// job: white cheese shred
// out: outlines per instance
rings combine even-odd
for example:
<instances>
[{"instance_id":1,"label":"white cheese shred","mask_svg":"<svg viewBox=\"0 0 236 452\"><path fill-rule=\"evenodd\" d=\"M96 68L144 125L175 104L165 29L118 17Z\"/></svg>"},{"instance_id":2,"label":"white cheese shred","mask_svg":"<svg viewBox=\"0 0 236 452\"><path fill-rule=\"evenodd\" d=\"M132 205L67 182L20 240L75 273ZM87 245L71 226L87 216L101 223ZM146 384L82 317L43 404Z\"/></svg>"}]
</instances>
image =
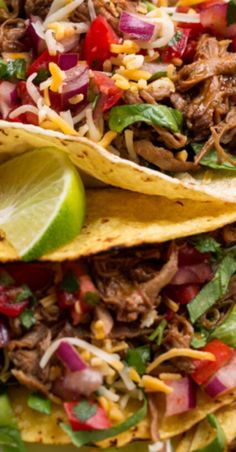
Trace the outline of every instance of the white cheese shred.
<instances>
[{"instance_id":1,"label":"white cheese shred","mask_svg":"<svg viewBox=\"0 0 236 452\"><path fill-rule=\"evenodd\" d=\"M120 398L121 397L117 394L116 394L110 390L105 387L106 386L101 386L98 390L99 395L104 396L105 398L110 400L114 402L118 402Z\"/></svg>"},{"instance_id":2,"label":"white cheese shred","mask_svg":"<svg viewBox=\"0 0 236 452\"><path fill-rule=\"evenodd\" d=\"M60 21L67 18L74 10L82 4L84 0L72 0L72 1L54 12L52 14L48 14L44 22L44 24L45 26L53 22Z\"/></svg>"},{"instance_id":3,"label":"white cheese shred","mask_svg":"<svg viewBox=\"0 0 236 452\"><path fill-rule=\"evenodd\" d=\"M74 338L67 337L60 339L53 342L47 350L43 356L40 362L40 367L43 368L46 366L53 355L55 353L61 342L66 342L70 344L85 350L89 351L89 352L103 360L109 364L115 363L113 362L116 361L120 361L120 358L118 354L110 354L87 342L81 339L77 338Z\"/></svg>"}]
</instances>

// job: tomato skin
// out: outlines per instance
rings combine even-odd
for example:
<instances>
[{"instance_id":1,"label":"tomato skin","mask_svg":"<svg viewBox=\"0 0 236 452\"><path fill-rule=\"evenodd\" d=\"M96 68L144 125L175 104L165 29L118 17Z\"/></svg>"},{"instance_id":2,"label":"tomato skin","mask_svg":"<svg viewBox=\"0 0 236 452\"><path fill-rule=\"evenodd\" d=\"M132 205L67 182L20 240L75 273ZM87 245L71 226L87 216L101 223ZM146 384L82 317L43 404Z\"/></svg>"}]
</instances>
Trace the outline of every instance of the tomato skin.
<instances>
[{"instance_id":1,"label":"tomato skin","mask_svg":"<svg viewBox=\"0 0 236 452\"><path fill-rule=\"evenodd\" d=\"M205 384L212 376L232 358L234 350L228 346L218 339L214 339L205 346L201 351L211 352L216 357L216 361L200 360L194 360L194 364L196 369L191 375L192 379L199 385Z\"/></svg>"},{"instance_id":2,"label":"tomato skin","mask_svg":"<svg viewBox=\"0 0 236 452\"><path fill-rule=\"evenodd\" d=\"M58 56L57 55L53 56L49 54L48 50L46 49L30 66L28 70L28 76L34 73L38 73L39 70L43 68L48 70L48 66L50 62L55 62L56 64L58 60Z\"/></svg>"},{"instance_id":3,"label":"tomato skin","mask_svg":"<svg viewBox=\"0 0 236 452\"><path fill-rule=\"evenodd\" d=\"M100 430L110 428L111 424L104 409L100 406L91 401L90 400L90 405L96 406L96 413L90 418L83 422L79 420L73 412L74 407L79 404L76 402L70 402L64 403L64 408L68 417L70 425L74 431L83 430Z\"/></svg>"},{"instance_id":4,"label":"tomato skin","mask_svg":"<svg viewBox=\"0 0 236 452\"><path fill-rule=\"evenodd\" d=\"M26 86L26 82L24 81L20 81L17 86L18 95L21 100L22 105L27 105L25 104L33 105L35 104L28 93ZM28 124L39 125L39 121L37 115L33 114L35 113L28 112L19 116L20 119L21 117L21 122Z\"/></svg>"},{"instance_id":5,"label":"tomato skin","mask_svg":"<svg viewBox=\"0 0 236 452\"><path fill-rule=\"evenodd\" d=\"M182 35L180 39L172 45L168 45L166 48L161 51L161 57L163 62L165 63L169 63L175 58L184 58L184 53L186 48L190 33L190 29L186 28L187 29L178 29L177 32L182 33Z\"/></svg>"},{"instance_id":6,"label":"tomato skin","mask_svg":"<svg viewBox=\"0 0 236 452\"><path fill-rule=\"evenodd\" d=\"M13 263L11 264L5 264L3 269L7 271L14 280L16 285L21 285L25 284L33 291L43 291L52 284L53 280L53 273L51 269L47 268L44 264L33 263L29 263L23 264L25 263L17 264Z\"/></svg>"},{"instance_id":7,"label":"tomato skin","mask_svg":"<svg viewBox=\"0 0 236 452\"><path fill-rule=\"evenodd\" d=\"M110 45L113 43L118 43L119 41L118 37L105 18L101 16L97 16L92 23L87 33L85 38L84 49L85 58L90 68L97 69L102 69L103 62L111 56Z\"/></svg>"},{"instance_id":8,"label":"tomato skin","mask_svg":"<svg viewBox=\"0 0 236 452\"><path fill-rule=\"evenodd\" d=\"M93 71L93 75L95 83L101 94L97 104L96 109L97 110L104 112L108 110L114 106L121 98L123 94L123 90L122 90L116 86L114 81L105 74L101 72L95 71Z\"/></svg>"},{"instance_id":9,"label":"tomato skin","mask_svg":"<svg viewBox=\"0 0 236 452\"><path fill-rule=\"evenodd\" d=\"M182 305L185 305L189 303L192 299L196 297L196 296L199 292L201 288L199 284L186 284L179 286L168 286L165 291L165 294L170 298L176 302Z\"/></svg>"}]
</instances>

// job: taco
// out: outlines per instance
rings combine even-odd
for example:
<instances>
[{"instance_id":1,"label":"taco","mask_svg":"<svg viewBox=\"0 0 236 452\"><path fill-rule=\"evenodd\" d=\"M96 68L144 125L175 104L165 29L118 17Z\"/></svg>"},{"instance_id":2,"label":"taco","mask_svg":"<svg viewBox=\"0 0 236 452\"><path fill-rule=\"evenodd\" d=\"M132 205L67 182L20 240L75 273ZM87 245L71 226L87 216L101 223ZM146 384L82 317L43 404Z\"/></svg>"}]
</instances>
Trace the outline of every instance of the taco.
<instances>
[{"instance_id":1,"label":"taco","mask_svg":"<svg viewBox=\"0 0 236 452\"><path fill-rule=\"evenodd\" d=\"M25 151L34 147L53 145L67 152L75 164L87 173L108 184L147 194L203 200L211 199L235 201L235 174L236 162L234 154L235 142L235 77L236 69L235 46L236 30L234 4L219 0L212 5L201 0L180 0L178 6L156 6L156 2L144 0L73 0L69 2L57 0L27 0L23 1L2 0L0 11L1 26L0 95L0 149L3 159L5 154Z\"/></svg>"},{"instance_id":2,"label":"taco","mask_svg":"<svg viewBox=\"0 0 236 452\"><path fill-rule=\"evenodd\" d=\"M2 253L5 245L5 262L0 266L1 360L0 382L4 392L0 396L0 443L24 451L22 440L33 443L60 444L74 443L78 448L84 446L116 449L139 439L149 443L150 452L170 447L168 441L178 441L179 437L196 426L202 433L201 421L210 422L210 438L225 447L235 438L227 434L229 416L220 416L221 412L233 411L236 396L235 363L235 316L236 230L235 223L223 225L236 219L235 210L229 205L214 211L210 202L196 207L194 220L189 216L190 202L164 200L155 204L156 198L109 190L101 190L88 195L88 217L79 240L45 258L45 262L22 263L10 262L14 257L3 240ZM136 219L133 212L140 205L142 210Z\"/></svg>"}]
</instances>

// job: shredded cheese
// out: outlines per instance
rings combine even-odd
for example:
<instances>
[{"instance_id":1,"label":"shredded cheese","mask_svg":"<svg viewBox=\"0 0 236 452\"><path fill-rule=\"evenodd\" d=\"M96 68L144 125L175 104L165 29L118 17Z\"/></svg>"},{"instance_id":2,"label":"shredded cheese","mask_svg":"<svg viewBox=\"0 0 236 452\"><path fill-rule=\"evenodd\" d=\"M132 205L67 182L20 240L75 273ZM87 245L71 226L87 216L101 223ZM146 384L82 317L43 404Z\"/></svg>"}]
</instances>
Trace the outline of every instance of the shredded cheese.
<instances>
[{"instance_id":1,"label":"shredded cheese","mask_svg":"<svg viewBox=\"0 0 236 452\"><path fill-rule=\"evenodd\" d=\"M66 110L68 111L64 111L60 112L60 116L73 128L73 120L70 110Z\"/></svg>"},{"instance_id":2,"label":"shredded cheese","mask_svg":"<svg viewBox=\"0 0 236 452\"><path fill-rule=\"evenodd\" d=\"M151 73L148 72L148 71L137 69L120 69L119 71L119 75L120 74L127 78L135 81L139 81L140 79L147 80L151 77Z\"/></svg>"},{"instance_id":3,"label":"shredded cheese","mask_svg":"<svg viewBox=\"0 0 236 452\"><path fill-rule=\"evenodd\" d=\"M125 367L119 373L119 374L126 388L130 391L134 390L136 387L134 383L131 379L129 375L129 369Z\"/></svg>"},{"instance_id":4,"label":"shredded cheese","mask_svg":"<svg viewBox=\"0 0 236 452\"><path fill-rule=\"evenodd\" d=\"M126 40L122 43L124 44L111 44L110 48L111 52L111 53L120 54L118 53L133 54L138 53L140 49L140 46L135 42L130 40Z\"/></svg>"},{"instance_id":5,"label":"shredded cheese","mask_svg":"<svg viewBox=\"0 0 236 452\"><path fill-rule=\"evenodd\" d=\"M160 452L164 450L164 443L160 441L157 442L152 444L148 446L148 451L151 452L157 452L161 451Z\"/></svg>"},{"instance_id":6,"label":"shredded cheese","mask_svg":"<svg viewBox=\"0 0 236 452\"><path fill-rule=\"evenodd\" d=\"M98 390L99 395L100 395L114 402L118 402L120 398L120 396L112 391L108 389L104 386L101 386Z\"/></svg>"},{"instance_id":7,"label":"shredded cheese","mask_svg":"<svg viewBox=\"0 0 236 452\"><path fill-rule=\"evenodd\" d=\"M36 72L32 74L27 78L26 85L27 91L30 96L35 103L36 105L41 98L42 100L42 98L39 93L38 90L34 84L32 83L35 78L36 78L37 74Z\"/></svg>"},{"instance_id":8,"label":"shredded cheese","mask_svg":"<svg viewBox=\"0 0 236 452\"><path fill-rule=\"evenodd\" d=\"M58 53L57 52L63 53L65 49L64 48L62 44L57 42L53 35L53 31L49 29L49 30L46 31L45 35L45 39L48 50L50 54L50 55L54 56Z\"/></svg>"},{"instance_id":9,"label":"shredded cheese","mask_svg":"<svg viewBox=\"0 0 236 452\"><path fill-rule=\"evenodd\" d=\"M192 6L200 4L205 2L205 0L179 0L177 4L179 6Z\"/></svg>"},{"instance_id":10,"label":"shredded cheese","mask_svg":"<svg viewBox=\"0 0 236 452\"><path fill-rule=\"evenodd\" d=\"M134 134L132 130L126 129L125 132L125 140L126 146L130 159L135 162L138 163L139 161L137 154L135 151L134 146L133 140L133 136Z\"/></svg>"},{"instance_id":11,"label":"shredded cheese","mask_svg":"<svg viewBox=\"0 0 236 452\"><path fill-rule=\"evenodd\" d=\"M157 357L147 368L147 372L149 373L151 372L163 362L170 359L177 357L183 357L181 356L188 357L194 359L202 360L215 361L215 357L212 353L184 348L173 348L173 349Z\"/></svg>"},{"instance_id":12,"label":"shredded cheese","mask_svg":"<svg viewBox=\"0 0 236 452\"><path fill-rule=\"evenodd\" d=\"M107 148L116 137L117 135L117 133L113 131L111 131L107 132L103 137L102 140L99 141L98 144L99 145L105 148Z\"/></svg>"},{"instance_id":13,"label":"shredded cheese","mask_svg":"<svg viewBox=\"0 0 236 452\"><path fill-rule=\"evenodd\" d=\"M146 392L162 392L166 394L171 394L169 393L173 392L173 388L165 384L164 382L157 378L149 375L144 375L142 378L142 384L145 389Z\"/></svg>"},{"instance_id":14,"label":"shredded cheese","mask_svg":"<svg viewBox=\"0 0 236 452\"><path fill-rule=\"evenodd\" d=\"M118 354L110 354L87 342L81 339L77 338L65 337L66 338L59 339L53 342L49 347L41 359L40 363L40 367L43 368L46 366L53 355L55 353L61 342L66 342L72 345L76 346L80 348L88 351L92 354L100 358L111 365L115 362L119 362L120 358Z\"/></svg>"},{"instance_id":15,"label":"shredded cheese","mask_svg":"<svg viewBox=\"0 0 236 452\"><path fill-rule=\"evenodd\" d=\"M84 0L72 0L70 3L58 9L54 12L50 14L48 14L44 22L44 24L45 26L53 22L60 21L66 18L78 7L82 4Z\"/></svg>"},{"instance_id":16,"label":"shredded cheese","mask_svg":"<svg viewBox=\"0 0 236 452\"><path fill-rule=\"evenodd\" d=\"M161 380L174 380L176 381L181 379L182 378L181 374L175 373L162 373L158 375Z\"/></svg>"},{"instance_id":17,"label":"shredded cheese","mask_svg":"<svg viewBox=\"0 0 236 452\"><path fill-rule=\"evenodd\" d=\"M30 105L26 104L19 107L14 110L9 114L9 118L13 119L14 118L22 114L30 112L36 115L38 115L38 111L37 107Z\"/></svg>"},{"instance_id":18,"label":"shredded cheese","mask_svg":"<svg viewBox=\"0 0 236 452\"><path fill-rule=\"evenodd\" d=\"M50 107L51 103L50 100L49 91L48 87L44 89L44 101L46 105Z\"/></svg>"},{"instance_id":19,"label":"shredded cheese","mask_svg":"<svg viewBox=\"0 0 236 452\"><path fill-rule=\"evenodd\" d=\"M92 108L88 108L88 106L85 111L86 115L87 124L89 128L88 132L89 138L93 141L98 142L100 141L102 137L102 133L99 129L95 124L93 117L93 115Z\"/></svg>"},{"instance_id":20,"label":"shredded cheese","mask_svg":"<svg viewBox=\"0 0 236 452\"><path fill-rule=\"evenodd\" d=\"M93 2L93 0L88 0L88 3L87 4L90 17L91 21L93 21L96 17L96 13L95 8Z\"/></svg>"},{"instance_id":21,"label":"shredded cheese","mask_svg":"<svg viewBox=\"0 0 236 452\"><path fill-rule=\"evenodd\" d=\"M52 78L52 82L50 88L52 92L59 92L60 87L61 88L63 80L64 80L65 76L64 72L62 71L56 63L52 62L50 62L49 65L49 70L51 74Z\"/></svg>"}]
</instances>

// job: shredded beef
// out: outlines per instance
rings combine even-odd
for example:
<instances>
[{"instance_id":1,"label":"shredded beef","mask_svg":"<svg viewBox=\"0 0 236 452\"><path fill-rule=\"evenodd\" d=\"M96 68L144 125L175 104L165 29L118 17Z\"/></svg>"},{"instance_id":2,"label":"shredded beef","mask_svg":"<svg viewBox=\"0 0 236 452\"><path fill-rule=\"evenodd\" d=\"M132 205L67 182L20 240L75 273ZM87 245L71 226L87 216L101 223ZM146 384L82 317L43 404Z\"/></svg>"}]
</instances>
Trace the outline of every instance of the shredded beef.
<instances>
[{"instance_id":1,"label":"shredded beef","mask_svg":"<svg viewBox=\"0 0 236 452\"><path fill-rule=\"evenodd\" d=\"M34 391L40 392L41 393L48 397L50 393L50 385L48 384L44 384L37 378L31 375L26 374L21 370L12 369L12 373L14 376L19 382L19 383L28 388Z\"/></svg>"},{"instance_id":2,"label":"shredded beef","mask_svg":"<svg viewBox=\"0 0 236 452\"><path fill-rule=\"evenodd\" d=\"M7 7L7 11L5 8L0 8L0 22L4 22L9 19L12 19L18 17L19 13L20 10L22 5L22 1L18 0L5 0L5 3Z\"/></svg>"},{"instance_id":3,"label":"shredded beef","mask_svg":"<svg viewBox=\"0 0 236 452\"><path fill-rule=\"evenodd\" d=\"M170 349L175 348L189 348L190 346L194 331L192 326L185 317L177 314L176 313L173 320L169 326L163 342L166 347ZM187 358L178 358L173 360L173 362L178 369L187 373L191 373L194 369L193 363L191 359Z\"/></svg>"},{"instance_id":4,"label":"shredded beef","mask_svg":"<svg viewBox=\"0 0 236 452\"><path fill-rule=\"evenodd\" d=\"M186 161L186 162L179 160L175 158L172 152L162 147L154 146L150 141L146 140L140 140L139 142L135 142L134 146L137 154L142 157L147 161L155 165L161 169L167 171L181 172L194 170L195 166L194 163Z\"/></svg>"},{"instance_id":5,"label":"shredded beef","mask_svg":"<svg viewBox=\"0 0 236 452\"><path fill-rule=\"evenodd\" d=\"M222 231L223 239L226 244L227 245L231 245L236 242L236 226L234 225L228 225L224 227Z\"/></svg>"},{"instance_id":6,"label":"shredded beef","mask_svg":"<svg viewBox=\"0 0 236 452\"><path fill-rule=\"evenodd\" d=\"M0 52L21 52L26 50L26 46L23 39L25 36L27 25L23 19L9 19L4 22L0 27Z\"/></svg>"},{"instance_id":7,"label":"shredded beef","mask_svg":"<svg viewBox=\"0 0 236 452\"><path fill-rule=\"evenodd\" d=\"M26 0L25 3L25 9L27 16L28 16L32 15L37 16L44 20L48 13L53 0Z\"/></svg>"}]
</instances>

